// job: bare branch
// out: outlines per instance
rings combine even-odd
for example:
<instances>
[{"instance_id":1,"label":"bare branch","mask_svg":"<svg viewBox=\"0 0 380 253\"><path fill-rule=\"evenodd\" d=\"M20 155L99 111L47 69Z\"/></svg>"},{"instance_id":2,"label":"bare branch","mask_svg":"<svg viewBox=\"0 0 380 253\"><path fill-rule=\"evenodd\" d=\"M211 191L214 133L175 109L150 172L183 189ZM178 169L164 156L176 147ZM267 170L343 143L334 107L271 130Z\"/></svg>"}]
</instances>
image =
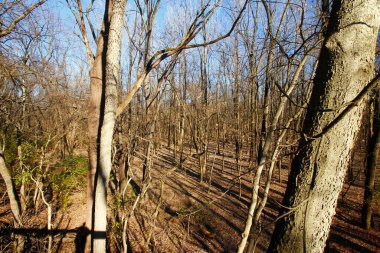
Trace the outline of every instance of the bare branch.
<instances>
[{"instance_id":1,"label":"bare branch","mask_svg":"<svg viewBox=\"0 0 380 253\"><path fill-rule=\"evenodd\" d=\"M32 11L40 6L46 2L48 0L42 0L38 2L30 7L20 15L20 16L13 20L11 24L5 29L0 31L0 38L5 36L11 33L18 23L28 16Z\"/></svg>"},{"instance_id":2,"label":"bare branch","mask_svg":"<svg viewBox=\"0 0 380 253\"><path fill-rule=\"evenodd\" d=\"M80 18L79 22L80 21L78 25L80 26L81 31L85 44L89 61L90 65L91 66L92 66L94 59L94 57L92 53L88 37L86 29L84 20L83 11L81 0L77 0L78 8Z\"/></svg>"},{"instance_id":3,"label":"bare branch","mask_svg":"<svg viewBox=\"0 0 380 253\"><path fill-rule=\"evenodd\" d=\"M214 5L210 11L205 14L204 13L207 8L210 4L206 4L202 9L200 13L196 16L189 29L186 36L182 40L176 47L172 48L168 48L161 50L157 51L150 59L147 63L145 67L144 71L140 76L135 83L133 87L124 100L118 107L116 111L116 116L120 115L124 109L128 106L134 95L138 90L152 69L156 68L162 61L172 56L181 52L185 49L195 48L210 45L222 40L223 39L229 37L236 26L248 4L250 0L246 0L243 6L229 31L226 34L211 41L199 44L195 44L189 45L189 44L201 30L201 24L205 25L209 19L217 5ZM208 18L206 20L202 17L203 15ZM198 22L201 17L203 21Z\"/></svg>"}]
</instances>

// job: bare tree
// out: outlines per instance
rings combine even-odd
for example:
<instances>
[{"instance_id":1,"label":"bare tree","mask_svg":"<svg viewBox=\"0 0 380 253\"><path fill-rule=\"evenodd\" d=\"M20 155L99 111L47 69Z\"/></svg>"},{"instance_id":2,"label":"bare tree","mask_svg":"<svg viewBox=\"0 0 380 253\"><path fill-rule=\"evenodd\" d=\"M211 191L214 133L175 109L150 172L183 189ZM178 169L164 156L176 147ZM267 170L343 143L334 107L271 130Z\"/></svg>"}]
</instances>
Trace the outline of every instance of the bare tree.
<instances>
[{"instance_id":1,"label":"bare tree","mask_svg":"<svg viewBox=\"0 0 380 253\"><path fill-rule=\"evenodd\" d=\"M4 23L0 22L1 25L0 30L0 38L8 35L15 29L16 25L32 13L33 10L44 4L47 0L41 0L32 5L25 10L20 14L13 19L4 27L3 28ZM7 2L6 0L6 2L0 5L0 6L4 8L5 11L1 13L0 18L1 20L2 16L4 16L8 14L19 5L21 4L16 2L19 2L17 1L13 1Z\"/></svg>"}]
</instances>

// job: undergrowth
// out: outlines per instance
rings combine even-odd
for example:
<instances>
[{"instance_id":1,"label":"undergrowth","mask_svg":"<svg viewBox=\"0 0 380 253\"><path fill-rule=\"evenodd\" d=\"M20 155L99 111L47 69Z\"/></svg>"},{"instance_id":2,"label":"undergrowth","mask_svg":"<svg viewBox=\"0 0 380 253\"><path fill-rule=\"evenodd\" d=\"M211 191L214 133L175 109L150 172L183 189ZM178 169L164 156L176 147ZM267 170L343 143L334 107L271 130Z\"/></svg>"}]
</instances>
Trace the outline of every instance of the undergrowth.
<instances>
[{"instance_id":1,"label":"undergrowth","mask_svg":"<svg viewBox=\"0 0 380 253\"><path fill-rule=\"evenodd\" d=\"M51 176L51 182L53 187L54 195L56 199L58 207L61 208L66 209L70 202L70 197L74 191L83 190L86 188L86 177L88 170L88 161L86 157L76 155L72 155L62 160L55 165L56 169L53 170Z\"/></svg>"}]
</instances>

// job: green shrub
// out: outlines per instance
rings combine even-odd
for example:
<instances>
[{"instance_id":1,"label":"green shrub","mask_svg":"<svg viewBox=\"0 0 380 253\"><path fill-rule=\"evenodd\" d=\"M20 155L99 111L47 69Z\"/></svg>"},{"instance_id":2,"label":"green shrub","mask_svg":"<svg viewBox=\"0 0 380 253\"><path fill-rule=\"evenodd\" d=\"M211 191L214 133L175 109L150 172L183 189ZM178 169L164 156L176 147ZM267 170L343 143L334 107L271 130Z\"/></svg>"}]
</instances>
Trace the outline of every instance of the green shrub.
<instances>
[{"instance_id":1,"label":"green shrub","mask_svg":"<svg viewBox=\"0 0 380 253\"><path fill-rule=\"evenodd\" d=\"M13 164L15 164L17 161L17 143L16 136L12 134L7 134L3 133L3 135L5 138L5 151L4 153L6 165L11 168Z\"/></svg>"},{"instance_id":2,"label":"green shrub","mask_svg":"<svg viewBox=\"0 0 380 253\"><path fill-rule=\"evenodd\" d=\"M374 191L373 198L377 206L380 204L380 186L375 186Z\"/></svg>"},{"instance_id":3,"label":"green shrub","mask_svg":"<svg viewBox=\"0 0 380 253\"><path fill-rule=\"evenodd\" d=\"M18 147L17 138L15 133L3 133L3 136L5 136L5 153L4 151L6 166L12 171L12 175L14 179L16 186L20 185L23 180L26 184L29 180L31 174L42 173L36 170L40 161L40 151L33 143L26 140L22 141L21 146L22 155L21 158L23 164L23 168L20 167L20 163L18 155Z\"/></svg>"},{"instance_id":4,"label":"green shrub","mask_svg":"<svg viewBox=\"0 0 380 253\"><path fill-rule=\"evenodd\" d=\"M82 156L77 156L73 155L66 158L55 165L56 168L52 174L52 182L54 194L59 208L66 208L70 203L70 195L77 190L84 190L86 186L86 177L88 170L88 165L87 158Z\"/></svg>"}]
</instances>

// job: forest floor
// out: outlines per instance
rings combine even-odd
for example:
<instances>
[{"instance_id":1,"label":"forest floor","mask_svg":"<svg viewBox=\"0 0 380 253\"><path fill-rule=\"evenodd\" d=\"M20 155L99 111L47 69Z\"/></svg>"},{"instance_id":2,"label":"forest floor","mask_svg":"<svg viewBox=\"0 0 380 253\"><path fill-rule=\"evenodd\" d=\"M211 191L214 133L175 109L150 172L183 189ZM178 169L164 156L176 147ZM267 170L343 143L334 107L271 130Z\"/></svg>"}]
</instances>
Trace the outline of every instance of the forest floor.
<instances>
[{"instance_id":1,"label":"forest floor","mask_svg":"<svg viewBox=\"0 0 380 253\"><path fill-rule=\"evenodd\" d=\"M248 163L243 156L241 163L241 181L238 180L239 171L232 151L219 156L211 147L209 152L206 182L200 183L198 159L189 157L184 164L184 170L175 169L174 151L163 146L156 152L153 168L151 173L152 181L146 196L138 206L129 223L128 230L128 242L133 252L142 252L150 250L154 252L235 252L240 239L241 232L244 226L250 201L252 181L252 172L248 170ZM357 172L357 177L361 177L353 183L346 182L340 195L327 246L325 252L380 252L380 206L379 202L375 205L374 216L374 228L368 231L360 228L360 218L364 188L362 184L364 176ZM65 211L58 211L53 221L53 229L61 229L67 233L55 236L53 249L57 252L75 252L75 233L69 233L81 227L85 219L85 191L77 191L72 194L70 204ZM281 184L278 179L279 169L275 169L274 179L272 183L267 205L263 212L260 225L256 235L257 241L256 252L265 252L269 244L270 238L285 190L289 169L289 162L284 161L281 170ZM0 229L11 226L12 217L9 208L9 204L5 192L0 200ZM46 210L42 206L40 212L27 221L25 227L46 228ZM136 158L133 163L132 170L136 184L140 185L142 159ZM3 234L0 238L0 253L12 248L9 237ZM28 248L26 252L41 252L46 245L46 238L42 238L41 245ZM116 224L112 224L113 229L117 228ZM234 150L232 146L225 150ZM158 219L153 219L156 212ZM2 189L6 189L1 181Z\"/></svg>"}]
</instances>

